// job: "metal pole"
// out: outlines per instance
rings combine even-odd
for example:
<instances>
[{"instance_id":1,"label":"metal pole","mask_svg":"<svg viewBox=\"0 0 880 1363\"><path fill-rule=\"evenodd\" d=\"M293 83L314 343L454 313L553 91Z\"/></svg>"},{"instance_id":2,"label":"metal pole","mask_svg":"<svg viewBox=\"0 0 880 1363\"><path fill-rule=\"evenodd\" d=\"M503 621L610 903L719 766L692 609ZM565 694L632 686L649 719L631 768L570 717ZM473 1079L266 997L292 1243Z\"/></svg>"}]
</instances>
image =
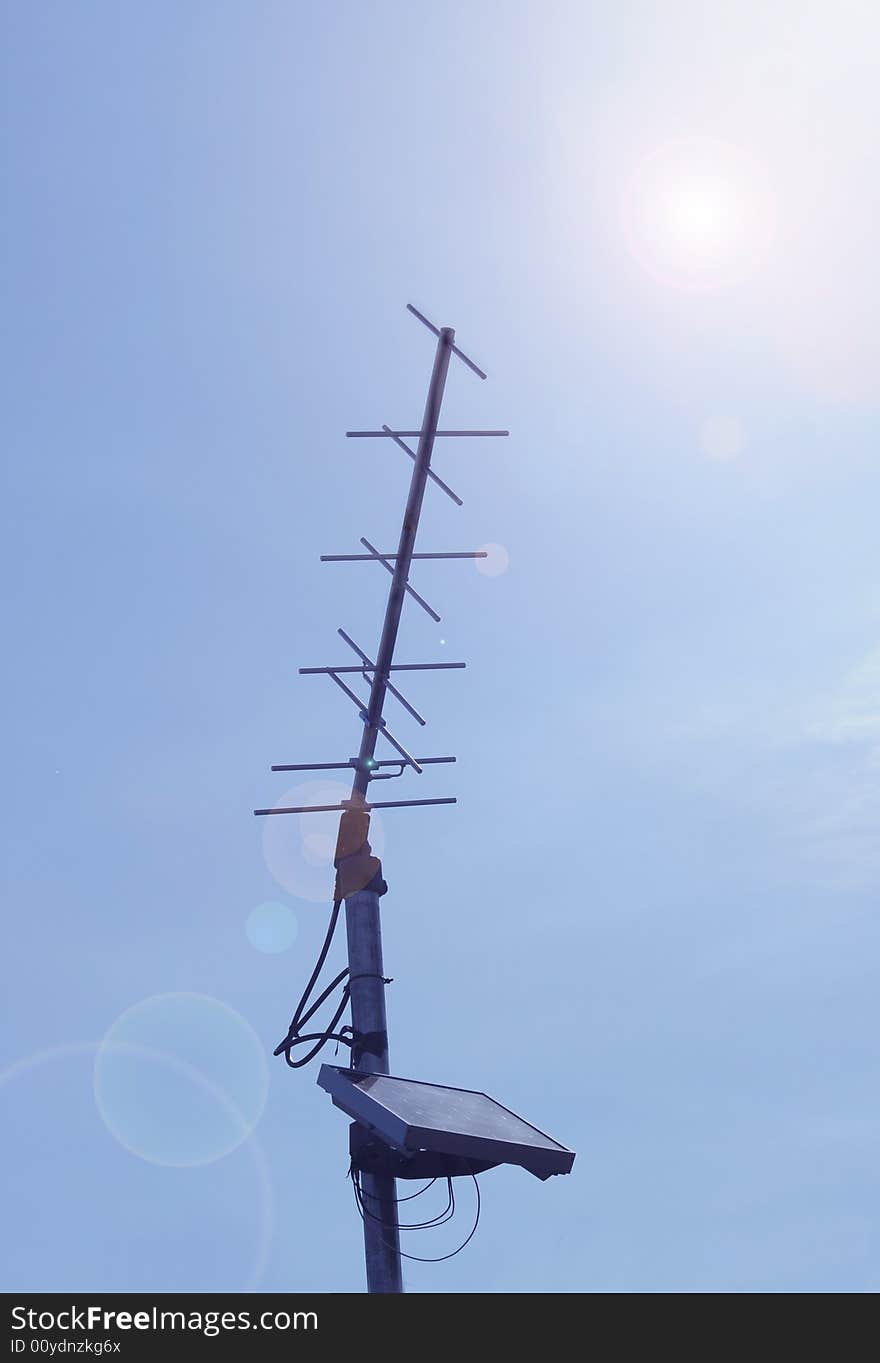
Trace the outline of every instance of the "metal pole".
<instances>
[{"instance_id":1,"label":"metal pole","mask_svg":"<svg viewBox=\"0 0 880 1363\"><path fill-rule=\"evenodd\" d=\"M454 338L453 329L444 327L440 332L390 589L352 789L352 802L365 802L400 620ZM388 1073L389 1059L385 1003L379 895L371 890L361 890L345 898L352 1024L355 1034L370 1039L371 1047L358 1047L354 1067L363 1072ZM361 1179L364 1207L364 1242L368 1293L403 1293L395 1180L389 1176L362 1172Z\"/></svg>"},{"instance_id":2,"label":"metal pole","mask_svg":"<svg viewBox=\"0 0 880 1363\"><path fill-rule=\"evenodd\" d=\"M378 894L370 890L363 890L349 896L345 901L350 977L352 1024L356 1032L375 1035L375 1050L362 1052L355 1067L360 1070L388 1074L389 1068L379 902ZM395 1181L393 1177L363 1171L360 1176L364 1214L364 1246L368 1293L403 1293Z\"/></svg>"}]
</instances>

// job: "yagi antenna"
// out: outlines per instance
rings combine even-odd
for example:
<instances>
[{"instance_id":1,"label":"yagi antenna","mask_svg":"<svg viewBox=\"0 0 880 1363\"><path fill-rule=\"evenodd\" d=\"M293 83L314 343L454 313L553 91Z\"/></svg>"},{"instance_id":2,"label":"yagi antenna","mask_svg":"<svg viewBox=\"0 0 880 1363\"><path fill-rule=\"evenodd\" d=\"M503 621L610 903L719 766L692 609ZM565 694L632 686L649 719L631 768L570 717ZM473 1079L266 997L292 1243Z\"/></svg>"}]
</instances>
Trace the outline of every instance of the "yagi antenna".
<instances>
[{"instance_id":1,"label":"yagi antenna","mask_svg":"<svg viewBox=\"0 0 880 1363\"><path fill-rule=\"evenodd\" d=\"M394 663L393 659L404 602L407 596L438 624L441 617L409 581L413 562L428 560L486 559L486 550L415 553L415 545L426 485L429 480L460 507L463 502L430 466L437 437L507 437L508 430L438 430L450 358L454 355L483 380L486 374L454 342L454 329L437 327L410 303L407 309L438 339L422 425L419 430L399 429L383 424L379 430L346 431L347 438L388 438L414 462L398 547L394 552L380 550L364 536L359 542L367 552L320 555L323 563L376 563L392 577L376 658L366 654L342 628L337 633L360 660L360 664L299 668L301 675L326 675L355 706L363 726L358 755L346 762L275 764L272 771L309 771L354 769L351 798L336 805L277 807L254 810L260 816L340 810L384 808L456 803L454 797L377 802L369 800L370 781L401 775L407 768L421 775L425 764L455 760L414 758L390 730L383 715L388 694L422 727L426 721L391 679L391 672L464 669L465 663ZM380 735L399 756L390 764L376 759L375 752ZM360 694L342 677L359 678L368 694ZM388 764L397 769L393 773L379 770ZM417 437L415 450L406 442Z\"/></svg>"}]
</instances>

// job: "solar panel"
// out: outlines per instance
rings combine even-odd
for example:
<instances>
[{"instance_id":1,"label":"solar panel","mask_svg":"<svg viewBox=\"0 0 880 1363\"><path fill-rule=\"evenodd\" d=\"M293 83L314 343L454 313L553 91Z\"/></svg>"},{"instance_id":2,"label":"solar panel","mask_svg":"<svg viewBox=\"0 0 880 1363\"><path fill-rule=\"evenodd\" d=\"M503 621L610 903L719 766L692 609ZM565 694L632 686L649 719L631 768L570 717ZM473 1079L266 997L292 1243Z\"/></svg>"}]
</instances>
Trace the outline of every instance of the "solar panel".
<instances>
[{"instance_id":1,"label":"solar panel","mask_svg":"<svg viewBox=\"0 0 880 1363\"><path fill-rule=\"evenodd\" d=\"M367 1074L323 1064L317 1083L330 1094L335 1104L394 1148L402 1152L423 1150L481 1160L520 1165L541 1179L570 1171L575 1157L573 1152L484 1093L381 1074Z\"/></svg>"}]
</instances>

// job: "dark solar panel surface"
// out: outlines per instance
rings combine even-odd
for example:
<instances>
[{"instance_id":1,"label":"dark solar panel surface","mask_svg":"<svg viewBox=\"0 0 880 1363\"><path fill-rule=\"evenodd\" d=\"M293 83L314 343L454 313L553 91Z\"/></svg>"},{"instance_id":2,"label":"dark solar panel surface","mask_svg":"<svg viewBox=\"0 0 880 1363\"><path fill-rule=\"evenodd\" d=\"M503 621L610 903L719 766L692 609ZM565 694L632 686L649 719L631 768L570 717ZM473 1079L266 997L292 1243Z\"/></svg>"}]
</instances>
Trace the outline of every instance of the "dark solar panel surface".
<instances>
[{"instance_id":1,"label":"dark solar panel surface","mask_svg":"<svg viewBox=\"0 0 880 1363\"><path fill-rule=\"evenodd\" d=\"M370 1074L351 1078L355 1085L410 1126L450 1132L557 1151L566 1149L483 1093L443 1087L384 1075Z\"/></svg>"}]
</instances>

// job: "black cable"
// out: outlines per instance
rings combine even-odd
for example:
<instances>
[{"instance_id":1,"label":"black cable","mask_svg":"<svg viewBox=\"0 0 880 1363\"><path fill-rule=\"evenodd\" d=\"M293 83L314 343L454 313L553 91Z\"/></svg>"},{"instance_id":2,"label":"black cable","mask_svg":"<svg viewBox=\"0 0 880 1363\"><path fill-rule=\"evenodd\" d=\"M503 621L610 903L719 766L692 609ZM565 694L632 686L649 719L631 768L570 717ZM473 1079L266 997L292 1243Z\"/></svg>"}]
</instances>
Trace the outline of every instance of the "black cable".
<instances>
[{"instance_id":1,"label":"black cable","mask_svg":"<svg viewBox=\"0 0 880 1363\"><path fill-rule=\"evenodd\" d=\"M307 1023L321 1005L346 977L349 972L346 966L324 990L318 998L305 1013L295 1019L297 1029Z\"/></svg>"},{"instance_id":2,"label":"black cable","mask_svg":"<svg viewBox=\"0 0 880 1363\"><path fill-rule=\"evenodd\" d=\"M342 901L338 899L334 900L327 932L319 956L308 983L299 1002L290 1026L290 1032L295 1029L300 1020L300 1013L312 991L323 967L335 933Z\"/></svg>"},{"instance_id":3,"label":"black cable","mask_svg":"<svg viewBox=\"0 0 880 1363\"><path fill-rule=\"evenodd\" d=\"M448 1191L447 1204L443 1211L432 1218L418 1223L399 1223L397 1229L402 1230L419 1230L431 1228L444 1224L453 1218L455 1211L455 1198L451 1178L447 1178L447 1187ZM363 1215L388 1229L388 1224L380 1217L369 1211L363 1201L364 1193L358 1177L355 1183L355 1195ZM373 1194L365 1194L375 1199Z\"/></svg>"},{"instance_id":4,"label":"black cable","mask_svg":"<svg viewBox=\"0 0 880 1363\"><path fill-rule=\"evenodd\" d=\"M434 1176L420 1189L412 1194L399 1198L395 1197L390 1200L397 1204L413 1200L426 1192L438 1181L438 1177ZM347 1177L351 1177L354 1170L350 1166ZM368 1196L375 1196L369 1193Z\"/></svg>"},{"instance_id":5,"label":"black cable","mask_svg":"<svg viewBox=\"0 0 880 1363\"><path fill-rule=\"evenodd\" d=\"M421 1230L431 1228L445 1223L454 1216L455 1205L454 1192L448 1179L448 1191L446 1207L434 1217L420 1223L400 1223L396 1229L403 1230ZM370 1211L364 1204L363 1198L373 1194L365 1194L360 1184L359 1178L355 1176L353 1180L356 1200L363 1220L367 1218L378 1223L385 1228L390 1228L388 1223Z\"/></svg>"},{"instance_id":6,"label":"black cable","mask_svg":"<svg viewBox=\"0 0 880 1363\"><path fill-rule=\"evenodd\" d=\"M453 1251L446 1255L430 1258L410 1254L398 1249L388 1241L383 1240L387 1247L398 1253L402 1258L425 1263L435 1263L442 1262L455 1256L462 1251L474 1236L478 1227L481 1213L481 1196L476 1175L471 1174L474 1183L476 1194L476 1213L473 1227L463 1242ZM365 1210L362 1205L359 1183L356 1174L353 1170L352 1176L356 1205L363 1221ZM389 1228L388 1223L380 1223Z\"/></svg>"},{"instance_id":7,"label":"black cable","mask_svg":"<svg viewBox=\"0 0 880 1363\"><path fill-rule=\"evenodd\" d=\"M286 1063L292 1068L299 1068L309 1063L329 1041L352 1046L353 1040L344 1034L351 1028L336 1029L349 1002L350 992L349 982L344 984L340 1001L332 1018L324 1031L307 1034L302 1034L300 1030L330 996L346 979L349 973L348 968L343 969L311 1004L310 997L326 961L336 931L342 900L337 898L333 903L329 924L316 964L296 1008L285 1039L274 1050L275 1055L284 1054ZM295 1047L310 1042L317 1043L299 1060L291 1060L291 1050Z\"/></svg>"},{"instance_id":8,"label":"black cable","mask_svg":"<svg viewBox=\"0 0 880 1363\"><path fill-rule=\"evenodd\" d=\"M463 1250L475 1234L480 1220L481 1202L479 1187L476 1176L472 1174L475 1186L477 1201L476 1214L474 1224L468 1235L458 1248L446 1255L431 1258L409 1254L384 1241L387 1246L405 1258L424 1263L437 1263L453 1257ZM363 1220L366 1209L362 1205L362 1191L354 1175L352 1181L354 1186L356 1204ZM390 1229L389 1223L379 1223ZM374 1221L380 1219L373 1217ZM454 1194L452 1196L454 1204Z\"/></svg>"},{"instance_id":9,"label":"black cable","mask_svg":"<svg viewBox=\"0 0 880 1363\"><path fill-rule=\"evenodd\" d=\"M437 1181L436 1176L429 1180L424 1187L420 1189L416 1192L405 1197L391 1199L398 1204L417 1198L430 1189Z\"/></svg>"}]
</instances>

